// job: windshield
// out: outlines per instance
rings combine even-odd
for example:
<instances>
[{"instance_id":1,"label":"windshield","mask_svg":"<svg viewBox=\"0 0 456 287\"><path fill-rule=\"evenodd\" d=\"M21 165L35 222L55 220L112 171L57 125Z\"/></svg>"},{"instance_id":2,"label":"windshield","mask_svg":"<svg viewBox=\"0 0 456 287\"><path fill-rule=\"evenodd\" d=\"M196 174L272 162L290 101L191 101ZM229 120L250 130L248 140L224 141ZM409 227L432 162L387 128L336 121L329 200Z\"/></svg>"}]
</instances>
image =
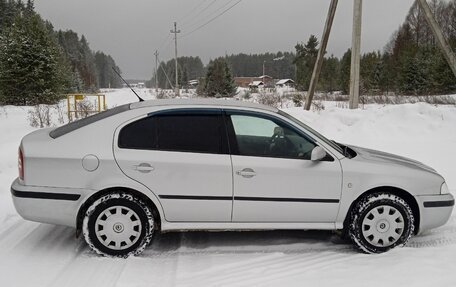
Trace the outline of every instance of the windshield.
<instances>
[{"instance_id":1,"label":"windshield","mask_svg":"<svg viewBox=\"0 0 456 287\"><path fill-rule=\"evenodd\" d=\"M310 132L321 140L328 145L342 154L346 154L345 153L341 146L340 146L336 143L328 139L316 131L299 120L288 114L280 110L279 109L279 114L283 116L297 124Z\"/></svg>"}]
</instances>

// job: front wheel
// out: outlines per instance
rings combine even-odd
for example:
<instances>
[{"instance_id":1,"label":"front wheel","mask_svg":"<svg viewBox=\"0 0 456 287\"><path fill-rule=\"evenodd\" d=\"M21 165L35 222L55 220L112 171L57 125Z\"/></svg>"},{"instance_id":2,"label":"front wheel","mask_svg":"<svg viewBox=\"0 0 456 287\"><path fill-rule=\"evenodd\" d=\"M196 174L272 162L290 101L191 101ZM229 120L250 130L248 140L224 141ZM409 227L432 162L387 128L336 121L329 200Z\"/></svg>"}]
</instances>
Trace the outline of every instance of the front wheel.
<instances>
[{"instance_id":1,"label":"front wheel","mask_svg":"<svg viewBox=\"0 0 456 287\"><path fill-rule=\"evenodd\" d=\"M401 246L405 245L412 235L414 231L414 218L413 213L408 203L401 198L393 194L387 193L374 193L363 198L355 205L351 212L350 219L351 219L348 231L350 237L357 247L367 253L383 253L397 246Z\"/></svg>"},{"instance_id":2,"label":"front wheel","mask_svg":"<svg viewBox=\"0 0 456 287\"><path fill-rule=\"evenodd\" d=\"M83 233L86 241L92 249L100 255L118 257L127 257L131 255L138 255L142 253L152 238L154 227L154 221L152 213L149 207L139 199L129 194L120 192L106 195L95 201L87 210L83 222Z\"/></svg>"}]
</instances>

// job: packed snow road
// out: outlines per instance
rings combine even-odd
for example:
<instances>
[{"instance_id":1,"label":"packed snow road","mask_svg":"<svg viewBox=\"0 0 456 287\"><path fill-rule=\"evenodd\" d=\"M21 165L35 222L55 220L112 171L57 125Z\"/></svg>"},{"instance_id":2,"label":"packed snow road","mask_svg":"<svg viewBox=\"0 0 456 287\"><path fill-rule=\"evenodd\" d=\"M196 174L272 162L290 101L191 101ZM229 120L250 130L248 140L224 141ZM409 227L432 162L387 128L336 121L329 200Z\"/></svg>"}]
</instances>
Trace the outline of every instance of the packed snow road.
<instances>
[{"instance_id":1,"label":"packed snow road","mask_svg":"<svg viewBox=\"0 0 456 287\"><path fill-rule=\"evenodd\" d=\"M76 239L74 229L25 221L17 215L12 205L9 187L17 173L17 147L22 136L33 130L27 123L27 108L7 107L0 110L0 234L0 286L253 286L434 286L456 286L456 215L452 216L449 222L444 226L413 238L405 248L400 248L382 255L365 255L354 250L350 244L343 242L330 232L312 231L222 232L215 233L197 232L161 234L155 237L151 245L141 256L124 260L99 257L90 250L82 238ZM388 106L370 105L363 110L353 111L337 108L331 103L326 103L326 110L319 113L305 112L298 108L286 109L293 115L303 120L329 137L342 142L386 151L414 158L433 167L445 177L452 192L456 192L456 107L423 104ZM109 94L110 105L136 100L123 89Z\"/></svg>"},{"instance_id":2,"label":"packed snow road","mask_svg":"<svg viewBox=\"0 0 456 287\"><path fill-rule=\"evenodd\" d=\"M454 286L456 265L454 258L456 254L456 217L452 218L447 226L413 239L406 248L397 249L383 255L367 255L358 253L348 244L338 242L336 237L327 232L303 231L247 232L210 233L200 232L163 234L157 237L143 255L125 260L101 258L93 253L82 240L74 238L74 229L27 222L14 215L4 220L0 235L0 277L5 286L213 286L276 286L280 284L287 286L302 286L303 281L308 286L344 286L350 282L350 286L440 286Z\"/></svg>"}]
</instances>

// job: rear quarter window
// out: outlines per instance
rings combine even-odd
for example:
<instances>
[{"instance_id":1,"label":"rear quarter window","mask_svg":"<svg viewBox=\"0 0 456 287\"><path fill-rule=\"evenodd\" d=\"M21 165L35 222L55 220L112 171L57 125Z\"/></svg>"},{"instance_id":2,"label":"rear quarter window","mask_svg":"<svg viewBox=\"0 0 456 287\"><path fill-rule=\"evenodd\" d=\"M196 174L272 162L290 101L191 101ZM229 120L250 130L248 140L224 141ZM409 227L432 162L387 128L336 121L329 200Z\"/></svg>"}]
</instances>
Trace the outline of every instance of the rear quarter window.
<instances>
[{"instance_id":1,"label":"rear quarter window","mask_svg":"<svg viewBox=\"0 0 456 287\"><path fill-rule=\"evenodd\" d=\"M104 119L121 113L130 110L130 103L125 105L119 106L97 114L72 122L57 128L53 130L49 133L49 136L55 139L64 135L91 124Z\"/></svg>"}]
</instances>

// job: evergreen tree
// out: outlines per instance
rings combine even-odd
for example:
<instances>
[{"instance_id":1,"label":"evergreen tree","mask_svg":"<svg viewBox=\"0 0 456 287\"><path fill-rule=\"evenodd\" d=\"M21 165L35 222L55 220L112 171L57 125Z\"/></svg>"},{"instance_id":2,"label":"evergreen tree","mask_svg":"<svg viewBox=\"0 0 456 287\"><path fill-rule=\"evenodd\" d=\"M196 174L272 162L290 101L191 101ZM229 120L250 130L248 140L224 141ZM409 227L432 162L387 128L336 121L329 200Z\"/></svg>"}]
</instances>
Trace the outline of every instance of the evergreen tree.
<instances>
[{"instance_id":1,"label":"evergreen tree","mask_svg":"<svg viewBox=\"0 0 456 287\"><path fill-rule=\"evenodd\" d=\"M361 60L360 75L361 81L363 86L361 88L362 90L370 93L379 89L381 69L382 65L381 64L381 54L378 52L370 52L372 53L367 53L362 56Z\"/></svg>"},{"instance_id":2,"label":"evergreen tree","mask_svg":"<svg viewBox=\"0 0 456 287\"><path fill-rule=\"evenodd\" d=\"M397 78L397 71L396 73L397 68L394 62L390 53L386 52L382 55L381 65L380 63L379 72L379 86L380 90L386 93L392 92L395 91L396 84Z\"/></svg>"},{"instance_id":3,"label":"evergreen tree","mask_svg":"<svg viewBox=\"0 0 456 287\"><path fill-rule=\"evenodd\" d=\"M205 71L203 63L199 57L178 57L178 72L179 82L181 87L186 87L189 80L196 80L203 76ZM171 87L167 78L167 75L173 86L175 85L175 66L174 59L165 62L161 62L158 67L157 74L153 76L149 82L148 86L153 86L155 83L155 76L158 78L158 84L160 88L167 89L171 88Z\"/></svg>"},{"instance_id":4,"label":"evergreen tree","mask_svg":"<svg viewBox=\"0 0 456 287\"><path fill-rule=\"evenodd\" d=\"M453 93L456 89L456 78L453 73L448 63L441 52L437 51L432 57L431 61L431 65L432 85L432 89L433 93Z\"/></svg>"},{"instance_id":5,"label":"evergreen tree","mask_svg":"<svg viewBox=\"0 0 456 287\"><path fill-rule=\"evenodd\" d=\"M81 56L81 60L80 65L81 65L80 72L82 78L85 85L84 89L88 91L95 91L97 87L96 75L97 73L96 69L94 56L84 35L83 34L80 40L79 52Z\"/></svg>"},{"instance_id":6,"label":"evergreen tree","mask_svg":"<svg viewBox=\"0 0 456 287\"><path fill-rule=\"evenodd\" d=\"M104 52L97 51L94 56L95 60L95 64L97 73L97 80L99 88L118 88L122 87L121 79L117 76L113 70L113 67L116 71L120 71L120 68L116 66L115 62L112 57L103 53Z\"/></svg>"},{"instance_id":7,"label":"evergreen tree","mask_svg":"<svg viewBox=\"0 0 456 287\"><path fill-rule=\"evenodd\" d=\"M296 57L294 63L296 66L296 84L299 90L308 90L313 70L318 52L318 48L319 43L317 38L312 34L305 45L301 44L303 43L295 45L296 53Z\"/></svg>"},{"instance_id":8,"label":"evergreen tree","mask_svg":"<svg viewBox=\"0 0 456 287\"><path fill-rule=\"evenodd\" d=\"M412 55L408 55L403 61L403 64L401 74L400 83L401 91L406 94L411 95L416 95L421 94L425 90L426 82L426 77L423 71L422 66L423 62L422 62L420 57Z\"/></svg>"},{"instance_id":9,"label":"evergreen tree","mask_svg":"<svg viewBox=\"0 0 456 287\"><path fill-rule=\"evenodd\" d=\"M230 68L229 68L227 63L224 59L220 58L209 62L208 69L204 83L205 85L204 89L204 93L209 97L231 97L235 95L236 89Z\"/></svg>"},{"instance_id":10,"label":"evergreen tree","mask_svg":"<svg viewBox=\"0 0 456 287\"><path fill-rule=\"evenodd\" d=\"M341 60L340 67L341 71L340 69L339 85L341 90L342 90L343 94L348 94L349 92L350 79L351 63L351 49L348 49L344 54Z\"/></svg>"},{"instance_id":11,"label":"evergreen tree","mask_svg":"<svg viewBox=\"0 0 456 287\"><path fill-rule=\"evenodd\" d=\"M294 78L295 71L293 62L295 57L293 53L287 52L279 52L277 53L272 53L252 54L248 55L243 53L239 54L231 55L224 57L231 68L234 76L239 77L257 77L263 74L263 63L265 66L265 73L270 76L277 79L282 78Z\"/></svg>"},{"instance_id":12,"label":"evergreen tree","mask_svg":"<svg viewBox=\"0 0 456 287\"><path fill-rule=\"evenodd\" d=\"M340 62L338 58L337 58L332 55L330 58L325 58L323 63L320 77L318 86L320 90L331 93L339 89L340 66Z\"/></svg>"},{"instance_id":13,"label":"evergreen tree","mask_svg":"<svg viewBox=\"0 0 456 287\"><path fill-rule=\"evenodd\" d=\"M0 101L2 104L23 105L34 105L40 103L54 103L60 99L61 95L65 91L68 84L67 69L59 47L54 38L49 33L45 24L38 15L30 15L27 17L16 17L12 26L4 31L0 37Z\"/></svg>"}]
</instances>

